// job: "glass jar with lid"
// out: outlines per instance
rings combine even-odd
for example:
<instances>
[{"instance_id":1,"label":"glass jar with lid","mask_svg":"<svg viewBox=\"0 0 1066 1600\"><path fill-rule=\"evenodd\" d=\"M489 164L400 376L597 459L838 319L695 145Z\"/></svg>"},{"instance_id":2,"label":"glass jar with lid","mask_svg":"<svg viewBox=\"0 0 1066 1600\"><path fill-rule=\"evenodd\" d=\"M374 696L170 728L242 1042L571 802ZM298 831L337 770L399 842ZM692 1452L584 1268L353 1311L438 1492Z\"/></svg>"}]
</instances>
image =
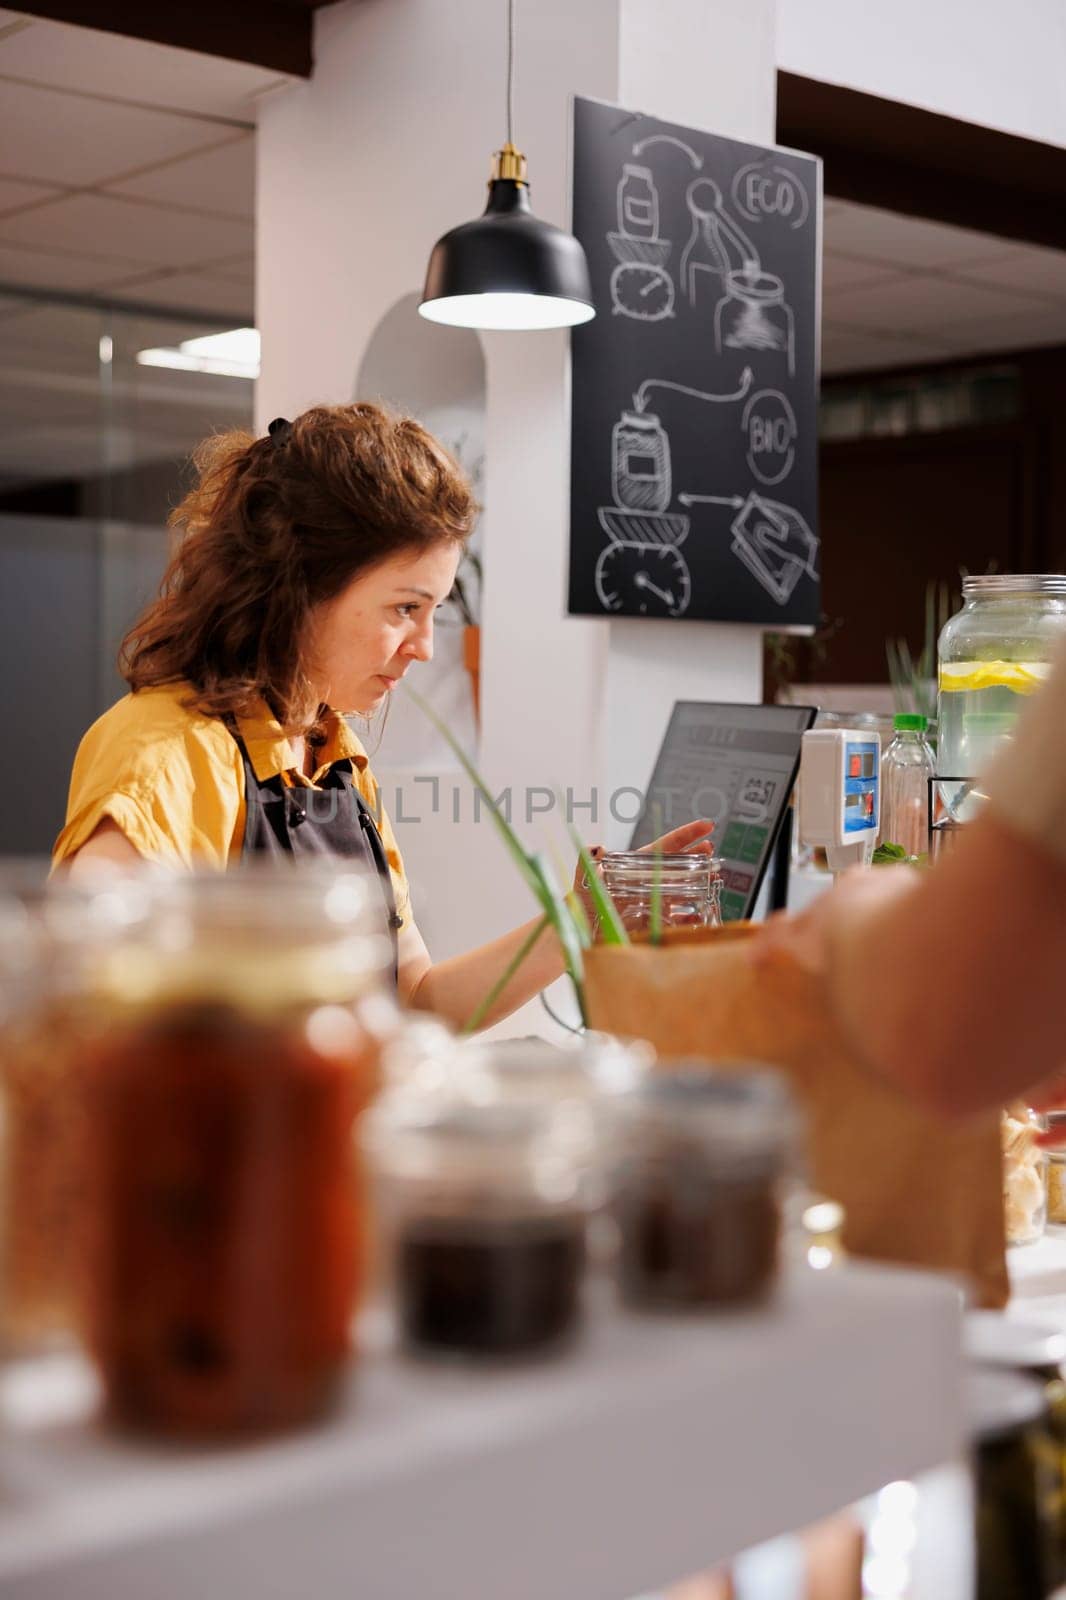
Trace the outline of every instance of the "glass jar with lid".
<instances>
[{"instance_id":1,"label":"glass jar with lid","mask_svg":"<svg viewBox=\"0 0 1066 1600\"><path fill-rule=\"evenodd\" d=\"M937 778L971 780L981 774L998 747L1011 736L1016 719L1028 696L1037 691L1048 674L1056 648L1066 633L1066 574L997 574L963 579L963 608L947 622L939 638ZM970 785L942 783L938 785L941 800L955 822L970 821L981 801Z\"/></svg>"},{"instance_id":2,"label":"glass jar with lid","mask_svg":"<svg viewBox=\"0 0 1066 1600\"><path fill-rule=\"evenodd\" d=\"M783 1077L762 1067L708 1067L699 1063L681 1063L656 1073L622 1106L617 1169L612 1177L613 1205L619 1228L619 1273L622 1298L638 1308L726 1307L758 1302L769 1294L777 1274L784 1184L795 1168L799 1134L798 1113Z\"/></svg>"},{"instance_id":3,"label":"glass jar with lid","mask_svg":"<svg viewBox=\"0 0 1066 1600\"><path fill-rule=\"evenodd\" d=\"M475 1358L522 1356L562 1343L575 1329L579 1315L593 1153L586 1123L572 1105L523 1100L474 1101L457 1096L445 1103L422 1103L405 1096L381 1102L368 1119L363 1132L376 1178L378 1207L401 1335L414 1351Z\"/></svg>"},{"instance_id":4,"label":"glass jar with lid","mask_svg":"<svg viewBox=\"0 0 1066 1600\"><path fill-rule=\"evenodd\" d=\"M1046 1225L1048 1193L1048 1153L1036 1143L1036 1135L1046 1129L1046 1119L1020 1101L1014 1101L1004 1111L1001 1121L1003 1157L1003 1183L1005 1234L1007 1244L1012 1246L1034 1243L1042 1237Z\"/></svg>"},{"instance_id":5,"label":"glass jar with lid","mask_svg":"<svg viewBox=\"0 0 1066 1600\"><path fill-rule=\"evenodd\" d=\"M1048 1130L1062 1140L1063 1144L1050 1147L1046 1152L1048 1160L1047 1178L1048 1184L1047 1211L1047 1225L1056 1230L1066 1228L1066 1111L1054 1111L1046 1114Z\"/></svg>"},{"instance_id":6,"label":"glass jar with lid","mask_svg":"<svg viewBox=\"0 0 1066 1600\"><path fill-rule=\"evenodd\" d=\"M324 1412L337 1394L349 1353L350 1324L364 1276L364 1206L352 1126L376 1087L379 1049L373 1005L382 995L391 954L375 918L377 886L361 871L334 863L193 877L146 889L124 937L103 953L93 977L101 1028L85 1060L89 1236L86 1337L101 1374L109 1413L125 1422L167 1434L223 1435L295 1425Z\"/></svg>"},{"instance_id":7,"label":"glass jar with lid","mask_svg":"<svg viewBox=\"0 0 1066 1600\"><path fill-rule=\"evenodd\" d=\"M604 885L611 896L623 925L630 932L647 932L654 926L657 904L659 925L663 928L721 926L720 896L721 888L720 863L713 857L699 853L658 853L647 851L604 852L599 861Z\"/></svg>"}]
</instances>

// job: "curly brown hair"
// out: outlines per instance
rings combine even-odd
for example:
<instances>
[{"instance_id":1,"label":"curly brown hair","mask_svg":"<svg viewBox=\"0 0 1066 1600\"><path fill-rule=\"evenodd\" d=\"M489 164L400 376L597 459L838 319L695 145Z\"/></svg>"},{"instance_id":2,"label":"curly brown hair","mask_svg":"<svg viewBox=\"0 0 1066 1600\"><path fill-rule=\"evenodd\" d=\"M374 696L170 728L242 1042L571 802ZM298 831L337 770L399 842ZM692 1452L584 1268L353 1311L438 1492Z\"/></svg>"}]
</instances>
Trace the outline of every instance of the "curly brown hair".
<instances>
[{"instance_id":1,"label":"curly brown hair","mask_svg":"<svg viewBox=\"0 0 1066 1600\"><path fill-rule=\"evenodd\" d=\"M183 682L191 687L190 703L209 716L245 715L264 699L289 734L308 731L319 709L306 669L312 609L340 594L353 579L397 554L422 551L441 541L463 545L471 532L477 509L469 482L453 457L415 420L368 402L342 406L315 406L261 439L239 429L208 438L193 455L198 480L168 520L184 534L155 599L123 639L118 665L132 690Z\"/></svg>"}]
</instances>

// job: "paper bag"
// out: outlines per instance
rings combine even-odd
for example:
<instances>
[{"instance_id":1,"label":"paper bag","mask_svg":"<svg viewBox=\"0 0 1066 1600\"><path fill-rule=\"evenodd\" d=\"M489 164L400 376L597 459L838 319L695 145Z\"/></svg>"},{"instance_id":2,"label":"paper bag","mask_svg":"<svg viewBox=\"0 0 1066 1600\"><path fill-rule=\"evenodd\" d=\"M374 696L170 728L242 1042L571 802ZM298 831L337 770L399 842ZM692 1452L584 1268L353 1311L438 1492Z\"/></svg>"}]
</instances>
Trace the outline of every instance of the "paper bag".
<instances>
[{"instance_id":1,"label":"paper bag","mask_svg":"<svg viewBox=\"0 0 1066 1600\"><path fill-rule=\"evenodd\" d=\"M806 1116L808 1167L812 1186L846 1207L845 1246L854 1255L966 1275L976 1304L997 1308L1007 1300L999 1114L950 1125L912 1102L866 1067L841 1035L823 980L805 970L787 952L764 950L757 927L734 925L720 930L667 930L662 945L596 946L586 954L586 996L590 1027L651 1042L663 1060L733 1061L774 1065L788 1076Z\"/></svg>"}]
</instances>

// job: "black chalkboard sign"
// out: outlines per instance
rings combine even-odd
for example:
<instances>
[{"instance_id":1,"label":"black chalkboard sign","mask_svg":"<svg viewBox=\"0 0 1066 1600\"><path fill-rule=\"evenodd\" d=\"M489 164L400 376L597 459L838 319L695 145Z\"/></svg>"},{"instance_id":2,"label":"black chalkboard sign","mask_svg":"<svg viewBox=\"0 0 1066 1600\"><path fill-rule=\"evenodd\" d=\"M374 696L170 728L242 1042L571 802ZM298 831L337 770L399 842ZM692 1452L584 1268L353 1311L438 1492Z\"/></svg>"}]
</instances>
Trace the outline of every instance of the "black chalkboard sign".
<instances>
[{"instance_id":1,"label":"black chalkboard sign","mask_svg":"<svg viewBox=\"0 0 1066 1600\"><path fill-rule=\"evenodd\" d=\"M734 141L579 97L574 103L573 226L587 253L597 317L572 333L570 613L748 622L774 627L815 625L820 613L817 464L821 163L811 156Z\"/></svg>"}]
</instances>

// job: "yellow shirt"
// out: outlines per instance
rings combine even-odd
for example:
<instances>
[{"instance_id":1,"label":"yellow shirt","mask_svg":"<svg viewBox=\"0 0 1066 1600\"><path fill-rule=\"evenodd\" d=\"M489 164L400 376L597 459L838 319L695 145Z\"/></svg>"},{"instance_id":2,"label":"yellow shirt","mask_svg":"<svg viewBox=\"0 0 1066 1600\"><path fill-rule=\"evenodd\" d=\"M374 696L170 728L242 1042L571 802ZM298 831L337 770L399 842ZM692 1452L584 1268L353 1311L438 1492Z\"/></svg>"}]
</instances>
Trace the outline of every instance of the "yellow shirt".
<instances>
[{"instance_id":1,"label":"yellow shirt","mask_svg":"<svg viewBox=\"0 0 1066 1600\"><path fill-rule=\"evenodd\" d=\"M222 721L186 706L190 688L181 684L141 690L124 697L95 722L82 739L74 762L65 825L52 851L56 866L83 846L104 818L111 818L142 856L177 869L207 868L226 869L241 859L245 823L244 768L238 745ZM411 921L409 888L391 824L380 806L379 790L361 743L338 712L326 713L326 742L317 752L320 763L311 779L297 769L290 744L264 706L261 716L236 720L257 777L262 781L281 774L291 786L315 787L333 762L346 757L353 761L353 783L377 819L390 869L398 913L405 926Z\"/></svg>"}]
</instances>

